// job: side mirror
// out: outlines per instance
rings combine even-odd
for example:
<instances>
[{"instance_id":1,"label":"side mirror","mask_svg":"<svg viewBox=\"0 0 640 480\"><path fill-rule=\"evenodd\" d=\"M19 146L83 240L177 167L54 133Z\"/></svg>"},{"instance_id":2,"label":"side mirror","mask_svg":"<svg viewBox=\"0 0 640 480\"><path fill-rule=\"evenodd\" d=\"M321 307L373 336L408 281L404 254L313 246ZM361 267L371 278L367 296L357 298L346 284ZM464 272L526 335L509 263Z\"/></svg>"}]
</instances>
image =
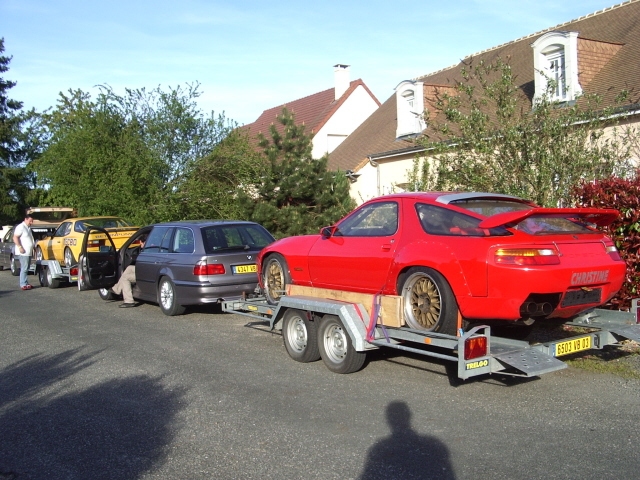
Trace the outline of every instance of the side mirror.
<instances>
[{"instance_id":1,"label":"side mirror","mask_svg":"<svg viewBox=\"0 0 640 480\"><path fill-rule=\"evenodd\" d=\"M326 226L328 227L323 227L320 231L320 235L324 238L329 238L334 235L337 231L338 230L336 226Z\"/></svg>"}]
</instances>

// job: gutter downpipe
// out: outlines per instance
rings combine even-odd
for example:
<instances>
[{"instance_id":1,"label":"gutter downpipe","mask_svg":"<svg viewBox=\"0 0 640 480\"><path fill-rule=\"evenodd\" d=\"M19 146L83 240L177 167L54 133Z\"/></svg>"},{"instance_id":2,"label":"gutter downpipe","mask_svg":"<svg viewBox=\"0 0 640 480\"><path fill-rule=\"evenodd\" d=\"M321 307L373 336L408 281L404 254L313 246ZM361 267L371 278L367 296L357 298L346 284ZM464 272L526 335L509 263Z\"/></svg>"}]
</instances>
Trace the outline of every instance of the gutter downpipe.
<instances>
[{"instance_id":1,"label":"gutter downpipe","mask_svg":"<svg viewBox=\"0 0 640 480\"><path fill-rule=\"evenodd\" d=\"M375 168L376 168L376 196L380 196L381 195L380 190L380 169L379 164L372 159L372 156L368 156L368 160L371 166Z\"/></svg>"}]
</instances>

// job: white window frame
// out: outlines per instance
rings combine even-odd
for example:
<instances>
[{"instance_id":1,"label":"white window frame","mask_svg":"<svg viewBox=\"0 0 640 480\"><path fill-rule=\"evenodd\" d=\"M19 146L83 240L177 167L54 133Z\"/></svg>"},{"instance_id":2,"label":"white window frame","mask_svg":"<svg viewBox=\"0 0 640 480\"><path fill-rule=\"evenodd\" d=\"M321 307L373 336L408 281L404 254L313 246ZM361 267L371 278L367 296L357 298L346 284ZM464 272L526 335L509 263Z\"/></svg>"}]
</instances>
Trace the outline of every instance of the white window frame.
<instances>
[{"instance_id":1,"label":"white window frame","mask_svg":"<svg viewBox=\"0 0 640 480\"><path fill-rule=\"evenodd\" d=\"M396 138L399 138L414 135L419 135L426 127L423 116L424 112L424 105L423 82L403 81L396 87L397 119Z\"/></svg>"},{"instance_id":2,"label":"white window frame","mask_svg":"<svg viewBox=\"0 0 640 480\"><path fill-rule=\"evenodd\" d=\"M547 95L547 100L566 102L574 101L583 92L578 80L578 59L577 50L578 32L549 32L536 40L532 45L534 57L534 78L535 84L534 105ZM550 79L557 82L556 88L552 92L548 91ZM553 69L551 64L559 64L559 68Z\"/></svg>"}]
</instances>

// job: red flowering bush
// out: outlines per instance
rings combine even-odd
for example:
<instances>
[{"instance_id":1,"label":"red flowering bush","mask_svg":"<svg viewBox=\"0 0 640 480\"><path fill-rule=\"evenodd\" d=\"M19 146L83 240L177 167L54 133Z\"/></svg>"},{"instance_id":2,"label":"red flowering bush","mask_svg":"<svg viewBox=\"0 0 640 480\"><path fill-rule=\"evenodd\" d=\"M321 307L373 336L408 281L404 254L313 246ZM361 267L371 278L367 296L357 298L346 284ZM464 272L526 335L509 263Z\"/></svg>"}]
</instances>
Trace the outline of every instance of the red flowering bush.
<instances>
[{"instance_id":1,"label":"red flowering bush","mask_svg":"<svg viewBox=\"0 0 640 480\"><path fill-rule=\"evenodd\" d=\"M626 179L613 177L593 182L583 182L573 190L579 206L605 208L613 208L620 211L620 217L604 230L614 241L627 265L626 279L619 293L607 303L603 308L618 309L628 311L630 307L632 299L639 297L640 275L640 168L633 179Z\"/></svg>"}]
</instances>

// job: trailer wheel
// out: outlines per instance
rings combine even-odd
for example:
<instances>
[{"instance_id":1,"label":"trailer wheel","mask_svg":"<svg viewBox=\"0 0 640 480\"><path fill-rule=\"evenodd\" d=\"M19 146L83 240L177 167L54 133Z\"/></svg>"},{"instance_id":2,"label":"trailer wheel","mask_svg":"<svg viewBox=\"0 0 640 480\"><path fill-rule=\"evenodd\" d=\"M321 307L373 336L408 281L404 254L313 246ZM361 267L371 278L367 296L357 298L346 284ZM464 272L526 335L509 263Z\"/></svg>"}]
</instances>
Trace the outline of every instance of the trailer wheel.
<instances>
[{"instance_id":1,"label":"trailer wheel","mask_svg":"<svg viewBox=\"0 0 640 480\"><path fill-rule=\"evenodd\" d=\"M325 315L320 323L318 334L318 346L320 354L324 362L328 369L335 373L345 374L354 372L360 369L364 364L366 357L366 353L356 351L352 344L350 336L337 316L331 315Z\"/></svg>"},{"instance_id":2,"label":"trailer wheel","mask_svg":"<svg viewBox=\"0 0 640 480\"><path fill-rule=\"evenodd\" d=\"M46 287L48 286L47 273L46 274L47 267L43 265L40 265L38 269L38 276L39 282L42 287Z\"/></svg>"},{"instance_id":3,"label":"trailer wheel","mask_svg":"<svg viewBox=\"0 0 640 480\"><path fill-rule=\"evenodd\" d=\"M277 253L268 256L264 262L262 272L265 297L270 305L275 305L284 294L285 286L291 283L291 279L287 263L283 256Z\"/></svg>"},{"instance_id":4,"label":"trailer wheel","mask_svg":"<svg viewBox=\"0 0 640 480\"><path fill-rule=\"evenodd\" d=\"M315 322L308 319L306 312L294 309L287 309L283 318L283 325L282 334L285 347L290 357L294 360L303 363L312 362L320 359Z\"/></svg>"},{"instance_id":5,"label":"trailer wheel","mask_svg":"<svg viewBox=\"0 0 640 480\"><path fill-rule=\"evenodd\" d=\"M12 256L10 262L10 268L12 276L18 276L20 273L20 266L16 261L16 260L15 256Z\"/></svg>"},{"instance_id":6,"label":"trailer wheel","mask_svg":"<svg viewBox=\"0 0 640 480\"><path fill-rule=\"evenodd\" d=\"M160 281L158 288L158 303L163 313L168 316L174 316L183 314L185 310L185 307L177 304L177 298L174 283L167 277L163 277Z\"/></svg>"},{"instance_id":7,"label":"trailer wheel","mask_svg":"<svg viewBox=\"0 0 640 480\"><path fill-rule=\"evenodd\" d=\"M112 300L115 299L115 294L109 289L111 288L100 288L98 291L100 298L106 301Z\"/></svg>"},{"instance_id":8,"label":"trailer wheel","mask_svg":"<svg viewBox=\"0 0 640 480\"><path fill-rule=\"evenodd\" d=\"M45 270L46 282L49 288L54 289L59 288L60 284L60 279L56 278L53 278L53 276L50 268L47 267Z\"/></svg>"},{"instance_id":9,"label":"trailer wheel","mask_svg":"<svg viewBox=\"0 0 640 480\"><path fill-rule=\"evenodd\" d=\"M398 281L398 290L404 301L404 314L407 324L413 329L438 332L450 335L456 335L458 312L457 301L446 279L439 273L432 269L424 267L413 267L403 274Z\"/></svg>"}]
</instances>

